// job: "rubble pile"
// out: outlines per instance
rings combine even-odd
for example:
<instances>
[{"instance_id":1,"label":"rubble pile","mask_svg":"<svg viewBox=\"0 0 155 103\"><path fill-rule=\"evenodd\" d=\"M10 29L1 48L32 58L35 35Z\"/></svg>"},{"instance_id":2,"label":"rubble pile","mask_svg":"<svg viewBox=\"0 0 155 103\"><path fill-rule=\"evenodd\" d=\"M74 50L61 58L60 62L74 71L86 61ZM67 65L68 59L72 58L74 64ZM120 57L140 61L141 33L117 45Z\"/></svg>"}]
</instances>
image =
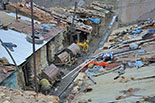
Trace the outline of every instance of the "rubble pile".
<instances>
[{"instance_id":1,"label":"rubble pile","mask_svg":"<svg viewBox=\"0 0 155 103\"><path fill-rule=\"evenodd\" d=\"M98 18L103 20L104 19L106 15L111 13L113 7L112 7L108 5L104 4L104 5L101 9L101 11L99 11L94 8L93 9L91 8L84 8L78 7L76 11L76 14L74 22L75 24L75 29L78 30L91 34L93 30L95 30L95 28L93 28L93 25L91 25L88 23L87 23L90 19L88 18L94 18L92 19ZM67 23L69 26L72 22L72 21L74 13L74 9L76 8L72 7L74 8L57 7L53 8L49 8L49 11L51 11L51 16L52 14L55 19L59 19L61 23ZM94 22L95 23L99 25L102 21L100 20L99 22L95 22L95 19ZM107 8L108 6L111 7L111 10L110 10ZM93 5L93 7L98 7L98 4L97 6ZM101 2L96 2L99 3ZM102 12L105 11L107 12Z\"/></svg>"},{"instance_id":2,"label":"rubble pile","mask_svg":"<svg viewBox=\"0 0 155 103\"><path fill-rule=\"evenodd\" d=\"M49 23L51 21L55 21L56 22L54 19L49 13L42 10L34 6L34 13L33 14L35 19L36 19L42 22L43 23ZM12 7L17 9L19 13L20 12L23 13L23 14L28 16L31 17L31 11L30 4L25 1L22 1L24 2L10 4L9 7L9 8Z\"/></svg>"},{"instance_id":3,"label":"rubble pile","mask_svg":"<svg viewBox=\"0 0 155 103\"><path fill-rule=\"evenodd\" d=\"M101 78L100 75L101 76L110 74L112 75L113 74L118 74L110 78L111 82L107 81L107 83L111 83L112 81L112 85L118 82L121 83L129 83L133 81L136 81L146 79L153 79L155 76L150 74L148 74L146 73L144 77L143 76L139 77L141 72L138 72L138 70L144 71L148 69L148 72L150 67L150 73L151 73L152 67L154 68L155 59L153 59L155 55L155 36L154 38L155 30L155 21L151 20L149 20L141 23L130 26L123 28L118 29L113 31L109 38L103 47L98 49L98 50L87 59L84 65L80 70L85 73L84 74L82 79L80 78L81 74L77 77L76 82L74 82L77 86L74 87L68 99L68 101L73 101L76 103L81 103L82 100L85 101L84 103L89 103L88 99L94 95L91 92L96 93L94 90L98 89L103 87L100 87L102 82L104 83L104 81L100 81L96 78ZM120 93L124 93L122 95L118 95L116 96L116 100L123 100L127 98L129 98L133 96L137 97L136 93L141 91L142 93L144 87L143 86L138 88L129 88L129 85L127 91L123 90L121 91L120 89ZM91 82L83 87L83 83L87 81L88 78ZM145 94L141 94L140 98L141 98L146 95ZM128 74L131 70L132 69L133 74ZM151 93L147 96L153 96ZM79 96L84 95L85 98ZM132 75L136 74L135 75L137 76L130 76ZM107 80L102 77L103 80ZM98 81L101 82L98 84L97 80ZM88 92L90 92L90 93L86 94L84 94ZM107 94L102 94L103 96ZM83 99L81 100L80 100L81 97ZM78 82L82 81L82 83ZM86 96L85 95L88 95L88 97ZM105 85L107 84L102 84ZM128 85L130 84L125 84Z\"/></svg>"},{"instance_id":4,"label":"rubble pile","mask_svg":"<svg viewBox=\"0 0 155 103\"><path fill-rule=\"evenodd\" d=\"M75 67L78 63L78 57L82 57L81 53L86 54L89 50L88 45L91 39L97 39L100 34L100 30L101 26L104 26L105 20L106 15L112 13L112 7L105 4L101 5L95 4L97 5L91 5L95 8L85 8L77 7L76 11L74 7L72 8L57 7L53 8L45 8L40 6L36 4L33 5L34 25L34 30L36 50L36 62L38 86L43 88L47 86L40 86L46 84L52 88L48 92L44 92L46 95L50 92L54 92L59 89L56 83L61 81L62 83L61 77L65 75L61 71L63 68L66 72L74 66ZM1 50L0 59L0 77L2 77L0 80L0 85L15 89L22 88L28 90L34 90L33 69L32 45L33 38L32 36L31 13L31 3L24 0L22 2L14 3L9 2L4 5L6 6L5 10L0 11L1 14L5 14L0 16L0 20L7 21L5 25L0 23L0 31L3 35L2 34L0 38L2 45L0 45ZM51 96L46 96L39 94L39 96L35 97L36 94L32 92L32 96L27 95L24 91L17 91L17 96L16 94L9 95L6 99L7 93L12 91L16 91L11 89L6 88L6 90L2 91L2 102L18 102L17 99L21 97L24 102L28 99L33 100L30 102L51 102L45 99ZM84 84L83 81L78 79L79 80L75 80L75 84L79 85L79 87L75 87L73 92L76 94L76 91L79 90L80 85ZM103 62L97 63L93 62L94 64L99 65L104 65L108 66L110 64ZM86 88L85 92L91 91L91 88ZM96 11L95 7L99 7L101 9ZM90 77L88 72L88 75L85 75L84 78ZM61 85L59 86L65 88L65 84ZM70 43L70 35L73 39ZM39 101L38 98L42 99L43 97L43 101ZM63 81L67 83L70 79ZM44 82L39 82L43 78ZM42 89L38 91L43 93ZM8 21L9 17L12 20ZM60 93L55 93L56 96ZM66 66L65 70L63 66ZM6 93L7 89L9 91ZM6 17L7 19L3 18Z\"/></svg>"},{"instance_id":5,"label":"rubble pile","mask_svg":"<svg viewBox=\"0 0 155 103\"><path fill-rule=\"evenodd\" d=\"M105 44L104 48L110 49L111 48L123 48L124 45L124 47L126 46L127 48L127 45L130 46L132 45L128 45L128 44L140 41L149 39L152 38L153 40L152 36L155 37L153 36L154 32L154 28L155 22L153 21L147 21L142 24L133 25L133 26L126 29L123 29L123 31L117 32L113 34L109 37L109 39ZM140 43L142 42L138 42Z\"/></svg>"},{"instance_id":6,"label":"rubble pile","mask_svg":"<svg viewBox=\"0 0 155 103\"><path fill-rule=\"evenodd\" d=\"M78 38L74 36L77 36L79 33L80 42L86 39L90 41L94 35L96 35L95 36L99 34L99 29L101 25L105 23L105 18L107 15L111 15L113 12L113 6L109 5L99 2L95 2L91 4L92 9L91 7L85 8L77 7L76 11L75 8L55 7L48 8L40 7L39 5L35 4L34 5L34 12L33 14L35 19L41 22L41 24L46 24L47 29L55 28L55 26L61 27L65 30L67 35L71 35L69 33L72 31L74 35L73 36L73 41L75 42L77 39ZM17 16L18 20L21 22L19 19L22 19L18 15L19 14L29 17L31 17L31 12L30 3L25 1L21 1L23 2L15 3L13 3L6 6L10 13L10 11L17 13ZM25 23L19 23L16 22L10 27L14 30L26 33L29 33L27 29L30 29L29 24ZM37 21L35 24L35 29L41 28ZM20 25L24 27L24 29L17 26L19 26ZM74 20L74 24L72 24L73 22L73 17L75 16ZM83 38L82 37L82 35L86 36ZM99 10L95 8L100 8L100 10ZM44 31L45 32L48 30Z\"/></svg>"},{"instance_id":7,"label":"rubble pile","mask_svg":"<svg viewBox=\"0 0 155 103\"><path fill-rule=\"evenodd\" d=\"M137 101L146 101L149 99L154 97L154 93L153 89L155 89L152 85L155 81L153 80L155 77L154 73L155 59L155 21L150 19L141 22L137 24L117 29L111 33L113 25L118 18L118 16L113 14L113 5L107 5L101 2L96 1L89 4L86 8L78 7L67 8L63 7L45 8L34 4L34 18L39 21L34 24L34 27L36 48L36 56L37 78L39 86L39 92L46 94L54 94L58 96L38 94L32 91L15 90L4 87L0 87L0 103L53 103L58 103L62 100L67 98L66 103L78 103L99 102L103 103L109 101L122 101L126 99L130 99L132 97L136 97ZM16 21L14 18L11 23L5 26L0 24L0 28L3 35L0 39L3 39L4 43L2 42L1 48L2 52L0 56L0 76L2 77L0 81L4 86L11 86L17 89L21 82L29 89L34 89L32 69L33 71L33 64L31 48L32 44L31 25L29 21L21 19L19 14L29 17L31 16L30 3L25 1L18 3L8 4L7 8L9 12L16 12ZM92 55L87 54L89 51L89 42L96 42L97 38L96 48L99 47ZM106 28L103 34L100 33L103 26L107 19L113 17L110 24ZM7 53L12 54L15 60L14 60L8 56L4 57ZM69 72L65 75L62 73L61 68ZM80 60L78 61L80 56L85 59L87 57L85 61ZM20 71L16 73L15 65ZM22 78L19 82L19 74ZM12 61L16 61L18 63L11 63ZM80 61L81 65L77 66ZM103 38L98 40L102 36ZM147 91L147 94L143 93ZM76 65L77 67L73 69ZM95 38L95 40L91 39Z\"/></svg>"},{"instance_id":8,"label":"rubble pile","mask_svg":"<svg viewBox=\"0 0 155 103\"><path fill-rule=\"evenodd\" d=\"M38 94L38 97L37 94L33 91L25 91L15 90L8 88L4 87L0 87L0 103L59 103L59 98L57 96L47 95L46 96L42 94Z\"/></svg>"},{"instance_id":9,"label":"rubble pile","mask_svg":"<svg viewBox=\"0 0 155 103\"><path fill-rule=\"evenodd\" d=\"M2 66L9 65L9 64L8 60L4 57L2 58L0 58L0 66Z\"/></svg>"}]
</instances>

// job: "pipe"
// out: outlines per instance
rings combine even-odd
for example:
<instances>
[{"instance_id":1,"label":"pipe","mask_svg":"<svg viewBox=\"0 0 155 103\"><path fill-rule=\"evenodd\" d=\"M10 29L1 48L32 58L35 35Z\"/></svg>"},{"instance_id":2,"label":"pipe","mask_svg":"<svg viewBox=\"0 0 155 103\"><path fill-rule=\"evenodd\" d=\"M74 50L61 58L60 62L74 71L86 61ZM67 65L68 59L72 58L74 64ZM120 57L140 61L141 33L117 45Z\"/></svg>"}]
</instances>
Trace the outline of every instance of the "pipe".
<instances>
[{"instance_id":1,"label":"pipe","mask_svg":"<svg viewBox=\"0 0 155 103\"><path fill-rule=\"evenodd\" d=\"M72 31L74 24L75 17L76 13L77 6L77 2L75 2L75 6L74 11L72 22L70 30L70 43L72 43L72 38L73 40L72 35Z\"/></svg>"},{"instance_id":2,"label":"pipe","mask_svg":"<svg viewBox=\"0 0 155 103\"><path fill-rule=\"evenodd\" d=\"M31 17L32 29L32 33L33 47L33 59L34 73L34 80L35 86L35 90L38 96L38 90L37 79L36 66L36 62L35 49L35 40L34 27L34 22L33 9L33 0L29 1L31 2Z\"/></svg>"},{"instance_id":3,"label":"pipe","mask_svg":"<svg viewBox=\"0 0 155 103\"><path fill-rule=\"evenodd\" d=\"M111 33L111 30L116 20L117 16L118 15L114 15L112 18L112 19L108 26L105 30L102 36L100 41L98 43L96 49L92 52L95 52L98 48L102 48L107 40Z\"/></svg>"},{"instance_id":4,"label":"pipe","mask_svg":"<svg viewBox=\"0 0 155 103\"><path fill-rule=\"evenodd\" d=\"M73 78L67 85L60 93L58 96L59 98L65 91L72 83L78 75L80 72L78 72Z\"/></svg>"},{"instance_id":5,"label":"pipe","mask_svg":"<svg viewBox=\"0 0 155 103\"><path fill-rule=\"evenodd\" d=\"M83 69L83 67L85 67L86 64L88 64L89 62L92 62L94 59L91 60L87 60L74 69L67 74L64 77L62 77L62 79L65 79L66 77L73 73L74 71L75 72L72 77L78 72L81 71L81 69ZM77 71L76 71L77 70ZM76 71L76 72L75 71Z\"/></svg>"}]
</instances>

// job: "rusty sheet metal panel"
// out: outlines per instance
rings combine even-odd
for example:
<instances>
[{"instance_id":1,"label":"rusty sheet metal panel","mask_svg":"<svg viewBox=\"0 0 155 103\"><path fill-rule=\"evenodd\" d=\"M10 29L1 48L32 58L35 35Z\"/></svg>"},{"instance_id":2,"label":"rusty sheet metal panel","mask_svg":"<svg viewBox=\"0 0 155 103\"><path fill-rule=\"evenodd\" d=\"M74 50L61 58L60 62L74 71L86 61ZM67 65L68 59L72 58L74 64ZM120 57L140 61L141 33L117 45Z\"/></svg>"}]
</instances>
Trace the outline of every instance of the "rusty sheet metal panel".
<instances>
[{"instance_id":1,"label":"rusty sheet metal panel","mask_svg":"<svg viewBox=\"0 0 155 103\"><path fill-rule=\"evenodd\" d=\"M80 53L80 48L77 44L73 43L66 49L73 55L78 55L76 54Z\"/></svg>"},{"instance_id":2,"label":"rusty sheet metal panel","mask_svg":"<svg viewBox=\"0 0 155 103\"><path fill-rule=\"evenodd\" d=\"M70 54L65 51L63 52L57 56L57 62L61 63L65 63L69 60L70 56Z\"/></svg>"},{"instance_id":3,"label":"rusty sheet metal panel","mask_svg":"<svg viewBox=\"0 0 155 103\"><path fill-rule=\"evenodd\" d=\"M42 75L44 79L45 78L47 79L53 84L57 79L57 75L61 74L60 73L59 69L53 64L52 64L44 70Z\"/></svg>"}]
</instances>

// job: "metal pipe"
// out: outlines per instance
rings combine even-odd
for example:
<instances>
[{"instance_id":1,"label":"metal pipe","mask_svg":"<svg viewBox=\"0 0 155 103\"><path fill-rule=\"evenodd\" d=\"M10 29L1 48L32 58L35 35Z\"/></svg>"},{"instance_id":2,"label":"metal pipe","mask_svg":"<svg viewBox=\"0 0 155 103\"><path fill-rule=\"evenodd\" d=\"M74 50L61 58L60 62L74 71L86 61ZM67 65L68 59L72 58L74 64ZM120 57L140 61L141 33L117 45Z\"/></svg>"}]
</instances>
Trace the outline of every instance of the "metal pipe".
<instances>
[{"instance_id":1,"label":"metal pipe","mask_svg":"<svg viewBox=\"0 0 155 103\"><path fill-rule=\"evenodd\" d=\"M89 76L89 73L85 71L85 73L91 81L95 84L96 84L96 83L91 76L90 74Z\"/></svg>"},{"instance_id":2,"label":"metal pipe","mask_svg":"<svg viewBox=\"0 0 155 103\"><path fill-rule=\"evenodd\" d=\"M80 73L78 72L67 85L60 93L58 96L58 97L62 97L60 96L65 92L75 79L78 75Z\"/></svg>"},{"instance_id":3,"label":"metal pipe","mask_svg":"<svg viewBox=\"0 0 155 103\"><path fill-rule=\"evenodd\" d=\"M74 24L75 17L76 13L77 6L77 2L75 2L75 6L74 11L72 22L70 30L70 43L72 43L72 31Z\"/></svg>"},{"instance_id":4,"label":"metal pipe","mask_svg":"<svg viewBox=\"0 0 155 103\"><path fill-rule=\"evenodd\" d=\"M38 96L38 90L37 79L36 66L36 62L35 49L35 40L34 27L34 22L33 9L33 0L31 0L31 17L32 29L32 33L33 47L33 59L34 73L34 80L35 86L35 90Z\"/></svg>"},{"instance_id":5,"label":"metal pipe","mask_svg":"<svg viewBox=\"0 0 155 103\"><path fill-rule=\"evenodd\" d=\"M114 15L111 20L111 21L108 26L108 28L107 26L102 36L100 41L98 43L95 50L91 52L93 53L94 52L99 48L103 48L104 45L110 35L112 31L112 28L116 20L117 16L118 15Z\"/></svg>"},{"instance_id":6,"label":"metal pipe","mask_svg":"<svg viewBox=\"0 0 155 103\"><path fill-rule=\"evenodd\" d=\"M72 76L73 78L74 76L77 72L81 71L89 63L95 60L95 59L98 58L102 53L99 53L95 55L95 58L92 59L88 59L78 66L71 71L63 77L61 78L64 79L73 73L74 73ZM75 73L74 73L75 72Z\"/></svg>"},{"instance_id":7,"label":"metal pipe","mask_svg":"<svg viewBox=\"0 0 155 103\"><path fill-rule=\"evenodd\" d=\"M87 63L91 62L90 60L87 60L68 73L68 74L66 74L64 77L61 78L64 79L69 76L70 74L74 73L73 76L82 69L81 68L83 68ZM78 70L78 69L80 69ZM94 60L94 59L93 59ZM75 73L74 72L75 72Z\"/></svg>"}]
</instances>

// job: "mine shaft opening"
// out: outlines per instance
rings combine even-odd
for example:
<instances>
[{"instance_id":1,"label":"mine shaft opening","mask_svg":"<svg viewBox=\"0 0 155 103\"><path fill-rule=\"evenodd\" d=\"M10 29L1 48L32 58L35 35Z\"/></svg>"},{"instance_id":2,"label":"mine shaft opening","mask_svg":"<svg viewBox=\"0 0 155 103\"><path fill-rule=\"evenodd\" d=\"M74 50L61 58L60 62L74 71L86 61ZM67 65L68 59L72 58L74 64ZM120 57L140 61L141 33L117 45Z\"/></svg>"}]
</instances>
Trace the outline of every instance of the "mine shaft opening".
<instances>
[{"instance_id":1,"label":"mine shaft opening","mask_svg":"<svg viewBox=\"0 0 155 103\"><path fill-rule=\"evenodd\" d=\"M85 42L83 41L87 40L87 36L90 34L83 31L78 31L77 30L78 34L72 36L73 38L73 40L76 44L76 41L81 42ZM79 36L79 37L78 38L78 36Z\"/></svg>"}]
</instances>

